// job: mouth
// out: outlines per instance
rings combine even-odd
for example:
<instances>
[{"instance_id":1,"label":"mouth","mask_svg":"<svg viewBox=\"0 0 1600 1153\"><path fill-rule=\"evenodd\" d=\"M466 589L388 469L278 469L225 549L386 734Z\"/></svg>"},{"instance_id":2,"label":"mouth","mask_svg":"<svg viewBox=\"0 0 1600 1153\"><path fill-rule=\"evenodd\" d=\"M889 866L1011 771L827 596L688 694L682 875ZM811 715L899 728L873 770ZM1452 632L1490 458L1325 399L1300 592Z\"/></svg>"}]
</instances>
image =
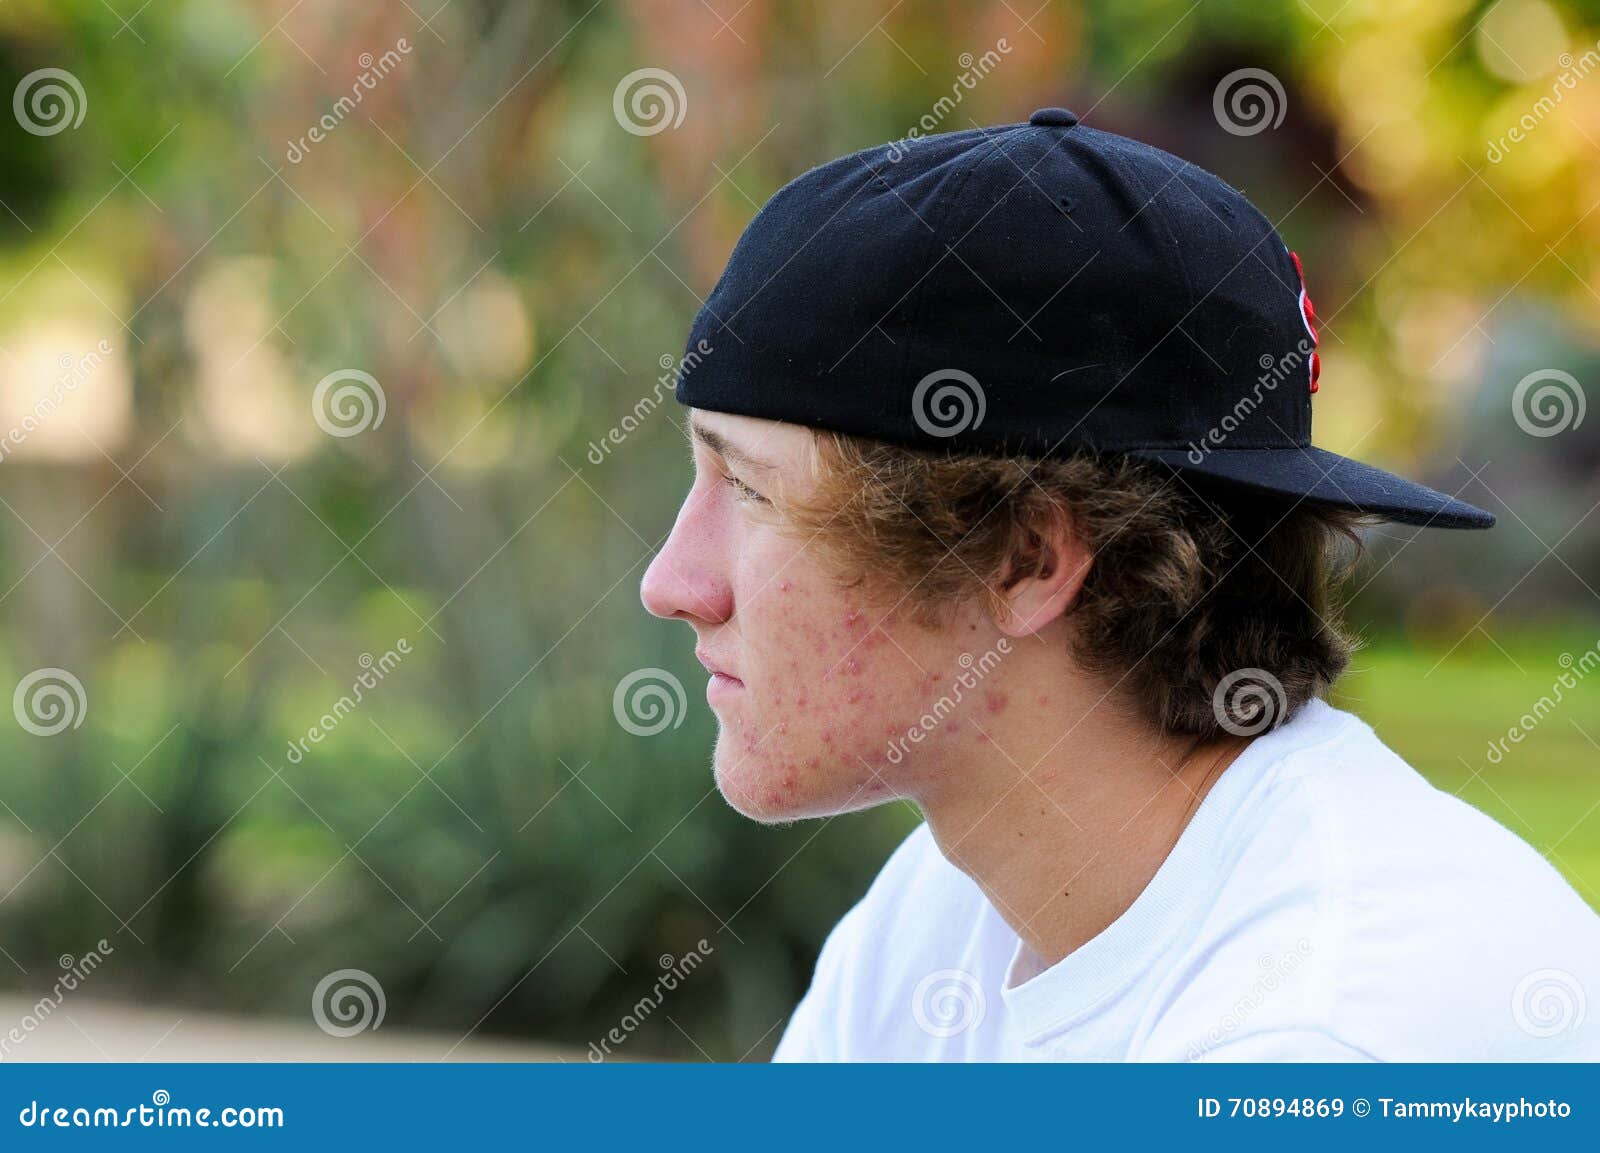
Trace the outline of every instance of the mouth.
<instances>
[{"instance_id":1,"label":"mouth","mask_svg":"<svg viewBox=\"0 0 1600 1153\"><path fill-rule=\"evenodd\" d=\"M719 703L743 691L745 687L742 680L721 668L715 660L698 648L695 655L710 675L706 691L708 703L714 707Z\"/></svg>"}]
</instances>

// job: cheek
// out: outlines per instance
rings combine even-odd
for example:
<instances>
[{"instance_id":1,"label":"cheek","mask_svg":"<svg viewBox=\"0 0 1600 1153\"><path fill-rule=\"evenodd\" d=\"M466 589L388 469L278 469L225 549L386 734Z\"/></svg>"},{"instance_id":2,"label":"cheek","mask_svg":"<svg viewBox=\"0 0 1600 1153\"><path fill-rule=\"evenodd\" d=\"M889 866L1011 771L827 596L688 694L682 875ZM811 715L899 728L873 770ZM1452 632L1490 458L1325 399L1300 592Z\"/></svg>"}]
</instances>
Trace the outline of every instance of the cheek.
<instances>
[{"instance_id":1,"label":"cheek","mask_svg":"<svg viewBox=\"0 0 1600 1153\"><path fill-rule=\"evenodd\" d=\"M775 724L791 726L774 734L783 735L800 722L823 744L837 743L846 734L860 731L865 718L880 716L917 683L918 675L913 664L892 640L893 622L885 621L883 610L867 608L845 590L831 589L812 578L781 576L773 580L746 621L743 635L762 704Z\"/></svg>"},{"instance_id":2,"label":"cheek","mask_svg":"<svg viewBox=\"0 0 1600 1153\"><path fill-rule=\"evenodd\" d=\"M916 645L925 639L904 622L813 575L789 575L797 566L792 562L748 600L738 615L748 697L739 711L725 720L716 758L720 784L737 809L762 819L783 819L841 811L917 790L915 775L927 771L932 758L896 756L895 745L938 693L941 673L921 671ZM928 750L959 735L963 725L951 717L929 743Z\"/></svg>"}]
</instances>

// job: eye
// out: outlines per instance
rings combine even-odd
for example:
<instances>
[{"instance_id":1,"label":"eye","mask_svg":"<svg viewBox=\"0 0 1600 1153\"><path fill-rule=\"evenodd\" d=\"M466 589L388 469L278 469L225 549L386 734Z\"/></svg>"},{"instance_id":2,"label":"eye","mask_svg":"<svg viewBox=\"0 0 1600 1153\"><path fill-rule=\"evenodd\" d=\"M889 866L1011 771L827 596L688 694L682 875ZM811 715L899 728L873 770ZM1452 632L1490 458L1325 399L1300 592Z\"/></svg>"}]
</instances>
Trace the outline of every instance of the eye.
<instances>
[{"instance_id":1,"label":"eye","mask_svg":"<svg viewBox=\"0 0 1600 1153\"><path fill-rule=\"evenodd\" d=\"M734 490L737 499L754 503L764 504L768 503L767 498L737 477L727 473L724 478L726 483Z\"/></svg>"}]
</instances>

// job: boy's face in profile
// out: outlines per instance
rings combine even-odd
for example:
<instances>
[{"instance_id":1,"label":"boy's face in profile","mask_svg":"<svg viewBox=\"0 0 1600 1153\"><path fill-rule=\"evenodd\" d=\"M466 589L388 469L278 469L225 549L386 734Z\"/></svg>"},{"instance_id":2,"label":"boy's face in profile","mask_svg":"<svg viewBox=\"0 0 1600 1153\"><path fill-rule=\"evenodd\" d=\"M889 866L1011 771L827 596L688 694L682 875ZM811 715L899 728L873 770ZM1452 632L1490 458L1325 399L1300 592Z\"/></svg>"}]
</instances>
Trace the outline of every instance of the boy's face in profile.
<instances>
[{"instance_id":1,"label":"boy's face in profile","mask_svg":"<svg viewBox=\"0 0 1600 1153\"><path fill-rule=\"evenodd\" d=\"M993 643L994 627L976 606L963 606L937 631L918 626L895 602L847 588L823 566L822 550L784 530L783 518L767 494L807 494L811 432L795 425L695 409L692 414L695 481L680 510L674 529L642 580L642 602L656 616L683 619L696 630L696 654L712 674L706 697L720 724L713 765L719 788L732 807L759 821L780 821L859 809L898 796L919 796L938 783L941 766L986 740L977 721L1006 704L999 677L993 677L925 732L920 720L972 660ZM913 728L920 730L917 744L903 740Z\"/></svg>"}]
</instances>

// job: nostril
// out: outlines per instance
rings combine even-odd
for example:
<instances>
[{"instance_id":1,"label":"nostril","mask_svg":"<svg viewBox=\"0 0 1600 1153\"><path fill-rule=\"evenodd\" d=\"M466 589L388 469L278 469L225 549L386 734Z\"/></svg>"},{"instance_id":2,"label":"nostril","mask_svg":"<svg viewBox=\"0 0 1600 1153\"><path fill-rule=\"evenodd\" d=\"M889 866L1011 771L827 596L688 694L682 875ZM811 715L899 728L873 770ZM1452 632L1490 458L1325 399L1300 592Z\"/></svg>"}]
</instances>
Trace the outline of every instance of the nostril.
<instances>
[{"instance_id":1,"label":"nostril","mask_svg":"<svg viewBox=\"0 0 1600 1153\"><path fill-rule=\"evenodd\" d=\"M648 612L659 618L694 621L721 622L731 611L731 590L709 570L701 567L685 567L682 554L674 558L663 550L652 562L641 583L641 600Z\"/></svg>"},{"instance_id":2,"label":"nostril","mask_svg":"<svg viewBox=\"0 0 1600 1153\"><path fill-rule=\"evenodd\" d=\"M641 580L640 591L641 601L646 610L656 617L669 619L678 613L682 600L682 595L675 595L670 575L658 554Z\"/></svg>"}]
</instances>

